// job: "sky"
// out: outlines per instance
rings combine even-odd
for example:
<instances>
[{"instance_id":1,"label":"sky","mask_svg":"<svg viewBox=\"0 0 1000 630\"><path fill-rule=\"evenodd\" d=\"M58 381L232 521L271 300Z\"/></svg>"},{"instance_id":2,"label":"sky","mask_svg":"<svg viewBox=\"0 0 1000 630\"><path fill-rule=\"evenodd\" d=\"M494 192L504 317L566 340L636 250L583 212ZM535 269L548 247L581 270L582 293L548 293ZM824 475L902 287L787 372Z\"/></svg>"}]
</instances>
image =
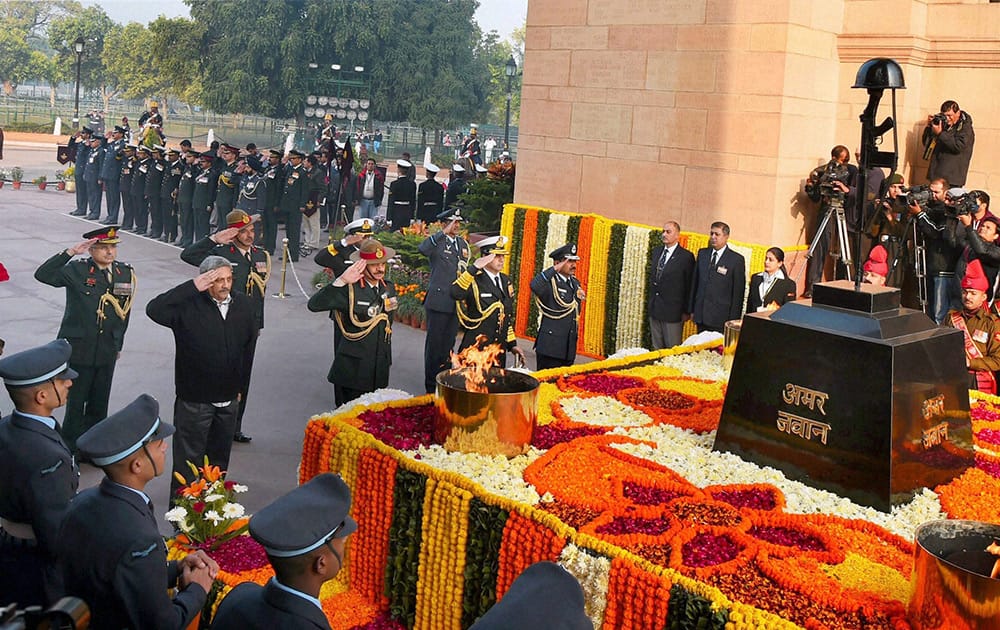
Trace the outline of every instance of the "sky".
<instances>
[{"instance_id":1,"label":"sky","mask_svg":"<svg viewBox=\"0 0 1000 630\"><path fill-rule=\"evenodd\" d=\"M137 2L133 0L82 0L83 6L100 5L113 20L120 23L136 22L147 23L154 20L161 14L167 17L188 17L188 6L181 0L157 0L153 2ZM497 30L502 38L507 38L513 30L524 23L528 0L480 0L480 5L475 17L483 31Z\"/></svg>"}]
</instances>

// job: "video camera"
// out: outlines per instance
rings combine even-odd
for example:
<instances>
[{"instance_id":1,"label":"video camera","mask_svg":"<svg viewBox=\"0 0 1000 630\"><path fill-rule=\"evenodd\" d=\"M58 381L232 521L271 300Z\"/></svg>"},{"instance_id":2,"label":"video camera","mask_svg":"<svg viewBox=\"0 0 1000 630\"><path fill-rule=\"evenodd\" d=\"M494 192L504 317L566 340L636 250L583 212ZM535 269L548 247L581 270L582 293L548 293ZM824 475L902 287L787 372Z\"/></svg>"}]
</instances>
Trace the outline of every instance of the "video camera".
<instances>
[{"instance_id":1,"label":"video camera","mask_svg":"<svg viewBox=\"0 0 1000 630\"><path fill-rule=\"evenodd\" d=\"M32 606L19 610L16 604L12 604L0 609L0 630L84 630L90 626L90 611L87 605L80 599L73 597L63 597L47 610L43 610L40 606Z\"/></svg>"},{"instance_id":2,"label":"video camera","mask_svg":"<svg viewBox=\"0 0 1000 630\"><path fill-rule=\"evenodd\" d=\"M805 190L808 196L816 202L821 196L829 202L842 204L846 195L834 184L838 182L848 187L850 186L850 172L847 166L834 159L825 165L813 170L808 179Z\"/></svg>"},{"instance_id":3,"label":"video camera","mask_svg":"<svg viewBox=\"0 0 1000 630\"><path fill-rule=\"evenodd\" d=\"M975 214L979 208L979 201L978 196L971 192L967 193L957 198L953 199L950 205L945 205L946 214L955 217Z\"/></svg>"},{"instance_id":4,"label":"video camera","mask_svg":"<svg viewBox=\"0 0 1000 630\"><path fill-rule=\"evenodd\" d=\"M907 188L903 188L904 195L902 199L907 206L911 206L915 205L926 211L929 203L934 198L934 194L930 189L928 185L918 185Z\"/></svg>"}]
</instances>

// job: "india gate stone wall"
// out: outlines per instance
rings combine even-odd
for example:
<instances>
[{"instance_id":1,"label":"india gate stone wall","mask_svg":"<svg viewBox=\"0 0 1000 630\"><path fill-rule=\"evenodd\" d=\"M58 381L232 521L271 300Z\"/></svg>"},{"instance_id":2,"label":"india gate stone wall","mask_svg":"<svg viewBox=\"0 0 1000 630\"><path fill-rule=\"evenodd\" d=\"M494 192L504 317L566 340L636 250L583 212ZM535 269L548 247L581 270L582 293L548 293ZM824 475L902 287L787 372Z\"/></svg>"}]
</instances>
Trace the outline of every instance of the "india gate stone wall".
<instances>
[{"instance_id":1,"label":"india gate stone wall","mask_svg":"<svg viewBox=\"0 0 1000 630\"><path fill-rule=\"evenodd\" d=\"M897 92L900 169L911 183L923 183L926 170L919 139L927 113L936 112L943 100L954 99L973 117L977 140L967 187L989 189L1000 177L1000 4L976 0L529 0L515 201L562 210L592 212L652 225L676 217L685 229L705 232L714 218L729 221L737 240L788 245L804 242L804 212L813 212L800 193L807 172L827 159L835 143L855 149L861 136L858 118L868 98L864 90L851 89L858 67L868 58L887 56L902 64L908 89ZM885 92L877 121L890 114L891 92ZM891 146L891 134L886 134L883 150Z\"/></svg>"}]
</instances>

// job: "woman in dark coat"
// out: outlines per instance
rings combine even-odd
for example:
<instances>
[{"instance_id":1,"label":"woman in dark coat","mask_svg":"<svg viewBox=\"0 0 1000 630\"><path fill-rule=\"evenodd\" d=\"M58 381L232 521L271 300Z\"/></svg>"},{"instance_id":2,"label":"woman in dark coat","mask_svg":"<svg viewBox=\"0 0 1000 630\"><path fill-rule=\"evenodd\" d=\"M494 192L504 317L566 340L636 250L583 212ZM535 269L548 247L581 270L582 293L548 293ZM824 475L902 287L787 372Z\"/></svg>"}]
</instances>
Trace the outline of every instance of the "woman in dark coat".
<instances>
[{"instance_id":1,"label":"woman in dark coat","mask_svg":"<svg viewBox=\"0 0 1000 630\"><path fill-rule=\"evenodd\" d=\"M766 252L764 264L764 271L756 274L751 279L746 313L771 310L795 299L796 291L795 282L789 278L783 263L784 259L784 251L777 247L771 247Z\"/></svg>"}]
</instances>

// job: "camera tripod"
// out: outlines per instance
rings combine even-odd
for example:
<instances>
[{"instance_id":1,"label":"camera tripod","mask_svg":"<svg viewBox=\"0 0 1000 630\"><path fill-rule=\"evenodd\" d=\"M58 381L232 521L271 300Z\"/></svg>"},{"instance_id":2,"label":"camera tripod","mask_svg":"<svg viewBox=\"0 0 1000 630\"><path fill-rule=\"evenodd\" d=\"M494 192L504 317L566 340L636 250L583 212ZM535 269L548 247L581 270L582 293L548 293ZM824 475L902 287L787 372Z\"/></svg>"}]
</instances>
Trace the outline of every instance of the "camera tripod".
<instances>
[{"instance_id":1,"label":"camera tripod","mask_svg":"<svg viewBox=\"0 0 1000 630\"><path fill-rule=\"evenodd\" d=\"M832 216L836 223L836 232L832 240L829 255L835 259L835 275L836 273L836 261L840 259L846 270L847 279L851 280L852 259L849 235L843 200L837 197L830 197L826 203L827 209L821 221L805 256L806 260L811 260L824 235ZM802 267L796 275L796 283L801 275Z\"/></svg>"}]
</instances>

